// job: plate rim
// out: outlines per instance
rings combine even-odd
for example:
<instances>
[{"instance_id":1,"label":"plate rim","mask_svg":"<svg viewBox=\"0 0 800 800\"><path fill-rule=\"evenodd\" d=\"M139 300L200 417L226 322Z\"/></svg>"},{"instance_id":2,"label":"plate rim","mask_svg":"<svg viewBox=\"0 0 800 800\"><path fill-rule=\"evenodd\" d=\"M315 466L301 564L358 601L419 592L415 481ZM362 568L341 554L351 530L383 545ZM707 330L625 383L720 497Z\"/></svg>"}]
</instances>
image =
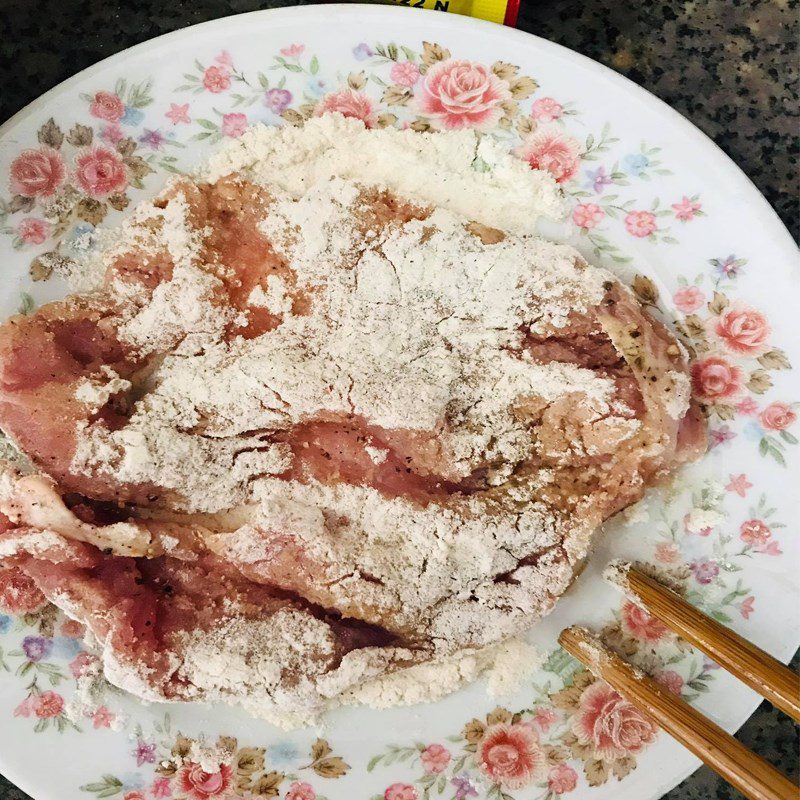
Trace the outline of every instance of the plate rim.
<instances>
[{"instance_id":1,"label":"plate rim","mask_svg":"<svg viewBox=\"0 0 800 800\"><path fill-rule=\"evenodd\" d=\"M791 234L779 216L749 176L709 135L655 94L604 64L565 46L535 34L475 18L456 14L448 15L429 9L413 9L417 13L431 15L446 27L482 28L523 42L533 38L539 46L569 60L576 60L602 77L628 90L658 111L664 113L686 133L696 138L722 167L735 172L737 181L746 191L757 196L760 211L770 218L771 226L787 246L796 252L798 248ZM33 100L0 125L0 140L13 127L24 120L50 99L86 78L126 58L175 39L186 37L215 26L228 25L245 20L284 16L311 16L325 10L341 16L404 17L408 12L396 6L360 3L315 3L306 5L288 6L232 14L188 26L156 36L106 57L60 82Z\"/></svg>"},{"instance_id":2,"label":"plate rim","mask_svg":"<svg viewBox=\"0 0 800 800\"><path fill-rule=\"evenodd\" d=\"M535 41L538 48L591 71L598 77L618 86L629 97L649 107L655 113L667 117L694 147L704 150L708 161L735 183L751 207L755 223L768 226L765 233L773 237L773 243L792 260L795 272L800 276L798 246L785 224L749 176L709 135L655 94L604 64L558 43L538 35L486 21L456 14L443 14L427 9L414 9L419 12L434 16L429 19L439 30L478 29L511 40L518 47ZM112 54L88 66L39 95L0 125L0 147L7 134L52 100L87 79L131 58L173 41L186 39L212 28L246 25L263 26L263 20L273 21L280 17L291 23L294 16L301 25L304 18L327 14L334 16L337 22L343 17L396 19L408 21L408 11L396 6L353 3L315 3L230 14L161 34ZM12 761L6 761L0 752L0 770L10 782L37 800L56 800L53 794L34 791L36 778L20 777ZM693 765L665 783L658 782L652 788L662 794L676 787L702 765L701 760L691 755ZM752 705L736 724L725 729L736 733L752 715L763 699L753 692ZM800 646L799 641L788 657L779 659L787 664Z\"/></svg>"}]
</instances>

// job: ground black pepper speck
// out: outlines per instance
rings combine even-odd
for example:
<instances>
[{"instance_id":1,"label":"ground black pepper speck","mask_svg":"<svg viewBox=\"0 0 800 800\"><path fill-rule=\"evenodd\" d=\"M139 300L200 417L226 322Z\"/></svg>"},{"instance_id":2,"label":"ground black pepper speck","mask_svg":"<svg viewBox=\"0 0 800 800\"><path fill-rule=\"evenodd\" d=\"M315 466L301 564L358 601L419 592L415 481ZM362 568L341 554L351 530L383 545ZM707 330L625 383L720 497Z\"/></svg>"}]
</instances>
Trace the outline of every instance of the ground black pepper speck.
<instances>
[{"instance_id":1,"label":"ground black pepper speck","mask_svg":"<svg viewBox=\"0 0 800 800\"><path fill-rule=\"evenodd\" d=\"M714 139L750 177L780 215L796 240L800 237L800 195L798 117L798 0L671 0L632 2L613 0L523 0L517 27L564 45L613 68L660 97ZM154 36L207 20L262 8L296 4L269 0L197 0L190 2L83 0L0 0L0 75L4 80L0 99L0 120L5 119L54 85L103 58ZM798 775L799 728L764 702L737 737L796 780ZM704 768L666 795L664 800L741 800L741 796ZM0 777L0 800L29 800L28 796Z\"/></svg>"}]
</instances>

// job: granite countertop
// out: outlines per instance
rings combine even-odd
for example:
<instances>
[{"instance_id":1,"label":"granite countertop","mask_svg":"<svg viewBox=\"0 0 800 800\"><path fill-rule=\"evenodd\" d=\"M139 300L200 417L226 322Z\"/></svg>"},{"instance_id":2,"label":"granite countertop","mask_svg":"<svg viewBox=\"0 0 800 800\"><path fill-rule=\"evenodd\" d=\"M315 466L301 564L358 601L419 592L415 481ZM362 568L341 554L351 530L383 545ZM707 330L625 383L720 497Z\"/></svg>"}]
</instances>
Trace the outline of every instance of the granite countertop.
<instances>
[{"instance_id":1,"label":"granite countertop","mask_svg":"<svg viewBox=\"0 0 800 800\"><path fill-rule=\"evenodd\" d=\"M659 0L627 4L612 0L523 0L517 27L557 42L612 67L659 96L715 140L747 174L775 208L797 241L800 237L800 191L797 82L798 0ZM149 0L38 0L36 19L49 21L41 28L32 17L30 4L0 0L5 35L0 40L0 73L6 77L0 99L0 121L7 118L43 92L82 69L129 46L181 27L232 14L293 3L270 0L194 0L190 3ZM795 780L798 776L798 728L764 702L737 736ZM739 800L740 796L704 767L667 795L666 800ZM27 800L27 796L0 777L0 800Z\"/></svg>"}]
</instances>

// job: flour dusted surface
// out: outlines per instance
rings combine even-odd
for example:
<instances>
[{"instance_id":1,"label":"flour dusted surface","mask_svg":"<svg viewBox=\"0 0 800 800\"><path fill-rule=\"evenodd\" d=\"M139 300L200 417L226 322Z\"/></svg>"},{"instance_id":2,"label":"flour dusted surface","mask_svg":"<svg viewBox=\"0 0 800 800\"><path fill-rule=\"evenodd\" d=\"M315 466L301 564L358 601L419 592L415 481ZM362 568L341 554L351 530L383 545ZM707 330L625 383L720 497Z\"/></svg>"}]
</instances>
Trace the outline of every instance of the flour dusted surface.
<instances>
[{"instance_id":1,"label":"flour dusted surface","mask_svg":"<svg viewBox=\"0 0 800 800\"><path fill-rule=\"evenodd\" d=\"M385 708L431 702L441 699L483 676L487 681L487 691L492 696L505 696L520 689L524 681L534 673L543 663L543 657L532 645L520 639L512 638L498 645L489 646L483 649L412 667L366 681L359 686L343 694L341 700L342 704L363 704L375 708Z\"/></svg>"},{"instance_id":2,"label":"flour dusted surface","mask_svg":"<svg viewBox=\"0 0 800 800\"><path fill-rule=\"evenodd\" d=\"M275 706L284 707L290 705L297 720L312 718L319 711L315 687L304 672L310 651L332 656L334 648L329 629L322 623L305 614L286 610L262 621L235 618L209 633L197 632L189 635L179 675L210 700L225 700L227 696L257 714L263 714ZM281 694L288 691L292 694L290 703L282 702Z\"/></svg>"},{"instance_id":3,"label":"flour dusted surface","mask_svg":"<svg viewBox=\"0 0 800 800\"><path fill-rule=\"evenodd\" d=\"M273 201L259 227L292 270L293 286L274 273L251 291L247 302L280 317L278 326L251 340L225 336L237 314L216 301L222 281L199 264L204 232L191 229L186 198L174 186L165 207L137 214L143 225L129 224L122 240L156 254L164 242L175 266L171 274L119 329L123 341L143 353L173 349L148 377L149 391L120 432L92 426L80 430L73 466L86 471L109 470L123 480L175 488L187 511L218 512L238 503L254 503L253 523L213 538L212 550L248 563L261 561L271 545L257 532L274 529L298 540L309 557L327 565L320 576L331 593L316 600L362 616L365 608L394 609L398 623L411 628L422 614L432 629L435 651L447 658L466 642L477 648L518 630L517 614L541 615L571 577L559 551L563 523L545 506L529 502L547 473L513 482L520 499L488 504L477 499L424 509L365 487L269 479L291 467L291 451L254 431L287 431L307 419L354 415L381 429L417 432L436 441L439 468L455 481L492 462L489 484L504 485L517 465L534 454L529 426L515 405L574 397L599 416L609 414L614 382L568 363L538 364L524 354L522 329L550 332L600 300L608 274L588 267L572 249L529 236L537 213L558 214L558 191L547 176L529 170L490 139L478 140L474 133L422 135L368 131L354 121L330 116L298 129L255 128L212 160L202 175L215 181L235 169L267 185ZM215 696L244 694L246 706L263 714L281 688L281 669L268 642L283 637L273 620L261 624L232 622L227 629L187 641L182 674L188 682ZM411 212L411 219L363 227L376 186L440 208ZM513 569L531 551L541 553L540 566L522 569L514 583L494 584L485 577ZM119 386L110 373L82 391L87 401L108 398ZM310 313L293 314L292 293L312 297ZM471 659L455 669L461 683L487 660ZM376 466L386 461L388 450L365 443L365 453ZM485 227L488 223L524 233L518 237ZM286 629L303 640L289 616ZM158 237L147 240L154 221ZM258 640L264 656L253 655ZM117 257L124 243L108 251Z\"/></svg>"},{"instance_id":4,"label":"flour dusted surface","mask_svg":"<svg viewBox=\"0 0 800 800\"><path fill-rule=\"evenodd\" d=\"M253 126L241 137L210 158L208 164L197 172L200 178L212 181L231 173L243 171L248 177L285 189L296 198L316 184L323 185L336 178L392 190L401 196L454 211L463 216L516 233L533 233L539 216L558 220L566 214L566 205L557 184L547 171L532 171L526 163L512 156L504 144L489 136L481 136L471 130L421 134L393 129L367 130L360 121L334 114L309 120L301 127L284 127Z\"/></svg>"},{"instance_id":5,"label":"flour dusted surface","mask_svg":"<svg viewBox=\"0 0 800 800\"><path fill-rule=\"evenodd\" d=\"M158 284L149 302L136 309L118 330L122 340L142 353L172 350L149 378L152 388L123 431L83 430L73 466L86 471L111 470L123 480L164 485L183 494L187 510L214 511L246 499L250 475L278 474L288 468L286 448L245 436L247 431L287 429L313 416L354 414L381 428L429 432L438 438L453 479L463 478L488 461L500 462L498 482L532 452L528 424L513 411L516 403L533 396L547 403L570 394L583 397L597 415L607 414L612 382L570 364L539 364L524 355L522 327L543 333L563 326L571 313L580 313L599 301L609 274L589 267L571 248L528 236L504 236L487 246L461 215L443 208L416 212L408 221L363 228L370 209L365 187L352 179L315 172L316 163L339 163L326 148L318 152L319 136L332 147L337 133L365 138L373 149L390 134L363 131L349 120L330 118L299 129L256 129L248 135L262 143L277 136L309 174L281 182L291 169L273 171L265 155L252 165L278 181L268 186L274 199L260 227L294 274L294 292L312 298L310 313L294 314L285 279L273 274L251 292L250 302L279 316L281 324L253 340L225 337L238 315L217 300L222 280L197 265L203 238L188 224L185 197L174 189L164 208L139 216L146 228L155 217L175 265L170 279ZM125 241L158 250L134 224L125 231ZM521 166L500 163L498 173L516 175ZM423 141L438 154L442 143L431 134ZM473 211L500 220L484 203ZM429 166L422 156L415 168L421 177ZM206 462L207 492L197 483ZM429 188L437 185L436 173L424 181ZM112 382L94 391L113 392ZM492 171L475 173L489 181ZM203 440L192 434L202 426Z\"/></svg>"},{"instance_id":6,"label":"flour dusted surface","mask_svg":"<svg viewBox=\"0 0 800 800\"><path fill-rule=\"evenodd\" d=\"M253 617L252 607L232 601L213 626L179 630L169 644L167 676L127 660L101 641L108 679L149 700L172 697L228 702L284 724L301 724L342 701L382 706L431 700L488 671L492 691L512 692L539 658L513 637L549 610L570 583L601 514L593 509L593 483L616 446L647 444L654 459L663 443L650 443L627 376L614 371L620 347L598 368L587 352L610 345L597 310L614 304L613 276L587 264L573 249L534 237L536 218L563 214L563 198L552 179L511 157L497 141L468 132L423 135L392 130L368 131L356 121L330 115L296 128L253 128L199 170L200 183L176 178L155 202L141 206L118 232L97 235L102 245L88 260L80 285L112 293L115 337L140 366L133 375L104 365L76 382L73 398L84 411L75 426L72 473L142 490L148 557L222 559L248 581L285 592L284 607ZM125 523L71 526L76 538L115 553L113 537L141 536L143 528ZM43 532L27 546L34 556L50 545L47 520L63 522L68 509L30 503L27 509ZM679 421L688 406L687 376L673 369L665 417ZM587 465L577 476L570 468L572 458ZM619 336L638 331L629 318Z\"/></svg>"}]
</instances>

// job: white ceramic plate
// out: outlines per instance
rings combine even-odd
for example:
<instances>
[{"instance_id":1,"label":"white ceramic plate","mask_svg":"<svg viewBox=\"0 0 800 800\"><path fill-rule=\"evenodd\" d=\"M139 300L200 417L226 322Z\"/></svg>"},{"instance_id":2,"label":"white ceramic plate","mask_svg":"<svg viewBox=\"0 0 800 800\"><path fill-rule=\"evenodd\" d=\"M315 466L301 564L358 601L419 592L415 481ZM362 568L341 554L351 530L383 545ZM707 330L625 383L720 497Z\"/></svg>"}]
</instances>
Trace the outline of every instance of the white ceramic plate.
<instances>
[{"instance_id":1,"label":"white ceramic plate","mask_svg":"<svg viewBox=\"0 0 800 800\"><path fill-rule=\"evenodd\" d=\"M681 321L700 356L695 385L708 404L713 448L703 462L651 498L632 525L613 523L599 541L585 574L530 639L549 652L561 627L575 621L606 628L606 635L729 730L740 725L757 704L756 696L632 609L602 582L599 571L611 556L644 559L684 577L689 599L776 655L787 660L800 642L797 609L797 403L800 385L789 365L800 360L798 269L794 245L770 208L736 167L696 129L653 97L610 71L556 45L506 28L450 15L381 7L321 6L255 13L212 22L143 44L97 65L49 92L0 129L0 312L5 316L65 292L56 278L45 279L48 261L35 258L59 246L66 255L77 228L119 220L125 203L157 192L169 171L188 167L249 122L277 123L321 101L379 124L447 126L453 119L416 113L416 97L425 81L445 102L463 81L473 82L467 118L524 150L536 164L552 169L576 203L571 224L557 231L596 261L604 260L636 280L639 295ZM592 798L656 798L698 766L696 761L665 736L656 737L636 713L559 651L513 696L492 700L478 684L434 705L385 711L350 709L332 713L323 730L286 733L226 708L144 705L110 691L101 710L74 727L62 712L85 656L72 628L46 610L16 617L0 616L0 770L39 800L265 797L343 800ZM178 735L213 740L222 735L236 738L237 759L208 774L190 763L172 772L161 763L182 741ZM50 206L55 197L69 197L59 219ZM340 94L349 83L359 97Z\"/></svg>"}]
</instances>

